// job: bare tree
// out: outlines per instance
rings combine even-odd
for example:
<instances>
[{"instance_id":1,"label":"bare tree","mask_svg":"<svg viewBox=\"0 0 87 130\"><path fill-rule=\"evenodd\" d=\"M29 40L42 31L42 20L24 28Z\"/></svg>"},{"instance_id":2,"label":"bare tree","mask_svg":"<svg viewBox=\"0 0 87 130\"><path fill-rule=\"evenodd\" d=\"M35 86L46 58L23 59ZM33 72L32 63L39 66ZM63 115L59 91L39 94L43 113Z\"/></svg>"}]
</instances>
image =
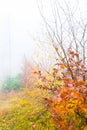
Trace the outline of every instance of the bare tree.
<instances>
[{"instance_id":1,"label":"bare tree","mask_svg":"<svg viewBox=\"0 0 87 130\"><path fill-rule=\"evenodd\" d=\"M62 61L70 72L71 74L72 79L74 79L74 73L73 71L70 64L70 60L68 56L68 50L72 50L72 54L73 53L73 51L76 56L74 60L75 60L75 64L76 63L82 62L82 66L80 67L84 68L83 71L84 69L82 76L83 74L83 78L85 81L85 76L87 62L86 61L87 55L86 51L87 37L87 21L79 18L77 18L76 11L77 13L78 6L73 8L66 2L68 1L63 1L64 7L56 0L54 6L52 8L52 22L48 22L50 21L44 16L43 10L42 12L42 8L41 4L43 3L40 3L39 7L38 5L39 11L40 13L45 25L47 34L49 38L49 42L48 43L54 48L56 57L62 59L61 61ZM76 67L76 71L75 73L79 73L78 72L79 67L77 63ZM80 12L79 15L80 17Z\"/></svg>"}]
</instances>

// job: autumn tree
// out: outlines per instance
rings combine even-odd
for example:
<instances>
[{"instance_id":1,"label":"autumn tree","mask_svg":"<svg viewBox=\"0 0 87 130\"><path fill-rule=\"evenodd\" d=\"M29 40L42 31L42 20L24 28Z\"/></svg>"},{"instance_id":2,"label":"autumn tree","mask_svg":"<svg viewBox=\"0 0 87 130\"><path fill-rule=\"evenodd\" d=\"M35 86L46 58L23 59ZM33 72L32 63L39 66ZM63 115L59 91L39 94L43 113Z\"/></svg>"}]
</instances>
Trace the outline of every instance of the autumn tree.
<instances>
[{"instance_id":1,"label":"autumn tree","mask_svg":"<svg viewBox=\"0 0 87 130\"><path fill-rule=\"evenodd\" d=\"M40 7L39 6L40 13L42 17L45 24L46 29L49 40L48 44L54 48L56 57L55 60L56 61L51 71L47 71L47 75L43 75L41 71L37 71L36 73L38 74L39 79L37 85L40 89L46 90L49 95L50 96L45 97L45 104L48 108L51 113L52 116L51 116L55 124L59 130L65 130L63 129L74 130L86 130L87 128L87 77L87 63L86 59L87 55L86 51L87 37L87 21L76 18L76 12L77 10L72 9L68 3L64 1L65 6L63 9L63 6L57 0L54 6L52 14L51 16L53 16L52 23L49 22L44 16Z\"/></svg>"},{"instance_id":2,"label":"autumn tree","mask_svg":"<svg viewBox=\"0 0 87 130\"><path fill-rule=\"evenodd\" d=\"M29 89L33 89L31 88L35 86L35 83L37 79L33 74L34 70L35 72L37 68L35 64L30 60L28 60L25 56L22 69L22 74L21 72L22 78L22 85L23 87Z\"/></svg>"}]
</instances>

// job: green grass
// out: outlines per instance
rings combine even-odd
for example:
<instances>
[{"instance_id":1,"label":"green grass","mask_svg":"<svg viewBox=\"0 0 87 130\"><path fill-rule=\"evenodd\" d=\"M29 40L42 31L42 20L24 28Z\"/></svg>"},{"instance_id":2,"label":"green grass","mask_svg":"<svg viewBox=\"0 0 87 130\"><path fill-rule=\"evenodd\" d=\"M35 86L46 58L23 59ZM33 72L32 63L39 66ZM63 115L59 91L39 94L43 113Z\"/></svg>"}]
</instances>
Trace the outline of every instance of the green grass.
<instances>
[{"instance_id":1,"label":"green grass","mask_svg":"<svg viewBox=\"0 0 87 130\"><path fill-rule=\"evenodd\" d=\"M7 109L3 107L0 118L0 130L56 130L56 129L53 123L50 119L50 114L46 109L43 104L43 101L41 97L40 97L41 95L39 91L37 90L35 90L28 93L29 92L22 92L18 93L14 98L14 96L10 97L12 101L8 102L8 105L10 105L10 107L7 107ZM8 97L6 101L9 100L9 97ZM5 99L4 100L5 102Z\"/></svg>"}]
</instances>

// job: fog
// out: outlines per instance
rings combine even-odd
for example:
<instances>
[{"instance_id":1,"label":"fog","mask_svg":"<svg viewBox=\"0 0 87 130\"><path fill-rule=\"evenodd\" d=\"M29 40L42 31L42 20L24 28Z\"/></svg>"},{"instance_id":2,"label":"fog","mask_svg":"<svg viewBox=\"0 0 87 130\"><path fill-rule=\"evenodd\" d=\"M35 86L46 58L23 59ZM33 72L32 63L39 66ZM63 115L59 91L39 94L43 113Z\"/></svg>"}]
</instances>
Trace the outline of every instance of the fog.
<instances>
[{"instance_id":1,"label":"fog","mask_svg":"<svg viewBox=\"0 0 87 130\"><path fill-rule=\"evenodd\" d=\"M34 54L35 46L35 42L32 37L32 36L35 37L38 35L40 35L39 32L40 27L42 23L42 18L41 20L40 14L38 10L37 4L37 0L0 0L0 80L4 77L10 74L13 74L20 73L21 70L24 57L25 56L31 59ZM77 3L79 2L79 4L81 8L81 10L86 11L86 1L84 0L78 0ZM48 3L46 0L42 1L44 2L46 6L46 10L48 8L47 5L49 5L50 0L48 0ZM49 12L46 13L49 15ZM56 0L52 0L53 2ZM84 15L85 17L85 14L81 14ZM73 2L73 0L72 0L72 4Z\"/></svg>"},{"instance_id":2,"label":"fog","mask_svg":"<svg viewBox=\"0 0 87 130\"><path fill-rule=\"evenodd\" d=\"M13 74L19 73L21 70L22 65L24 57L25 56L30 58L31 59L34 52L34 44L35 44L32 37L30 36L36 36L37 31L38 33L38 29L40 22L40 16L38 10L37 5L35 0L29 1L31 0L0 0L0 79L1 79L6 76L10 74L10 73Z\"/></svg>"}]
</instances>

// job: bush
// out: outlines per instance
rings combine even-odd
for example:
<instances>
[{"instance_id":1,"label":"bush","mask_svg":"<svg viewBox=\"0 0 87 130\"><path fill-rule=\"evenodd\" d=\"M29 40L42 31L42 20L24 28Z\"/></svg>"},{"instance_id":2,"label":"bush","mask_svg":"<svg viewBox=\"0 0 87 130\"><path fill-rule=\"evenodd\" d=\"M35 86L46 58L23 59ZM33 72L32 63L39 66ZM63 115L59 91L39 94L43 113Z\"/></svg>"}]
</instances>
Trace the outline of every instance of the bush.
<instances>
[{"instance_id":1,"label":"bush","mask_svg":"<svg viewBox=\"0 0 87 130\"><path fill-rule=\"evenodd\" d=\"M57 60L51 72L48 73L48 75L43 75L42 71L36 72L38 75L39 79L37 84L37 88L38 87L44 91L45 90L47 91L47 95L45 99L45 105L49 110L51 114L51 118L52 118L55 124L59 130L67 130L65 129L72 130L86 130L87 128L87 71L86 73L87 67L83 64L82 60L78 62L76 60L76 56L77 58L80 56L73 51L69 49L67 52L68 52L68 57L69 67L67 63L66 66L62 60Z\"/></svg>"},{"instance_id":2,"label":"bush","mask_svg":"<svg viewBox=\"0 0 87 130\"><path fill-rule=\"evenodd\" d=\"M18 75L15 77L10 77L10 76L6 78L2 85L2 91L6 91L17 90L21 89L21 77L22 76Z\"/></svg>"}]
</instances>

